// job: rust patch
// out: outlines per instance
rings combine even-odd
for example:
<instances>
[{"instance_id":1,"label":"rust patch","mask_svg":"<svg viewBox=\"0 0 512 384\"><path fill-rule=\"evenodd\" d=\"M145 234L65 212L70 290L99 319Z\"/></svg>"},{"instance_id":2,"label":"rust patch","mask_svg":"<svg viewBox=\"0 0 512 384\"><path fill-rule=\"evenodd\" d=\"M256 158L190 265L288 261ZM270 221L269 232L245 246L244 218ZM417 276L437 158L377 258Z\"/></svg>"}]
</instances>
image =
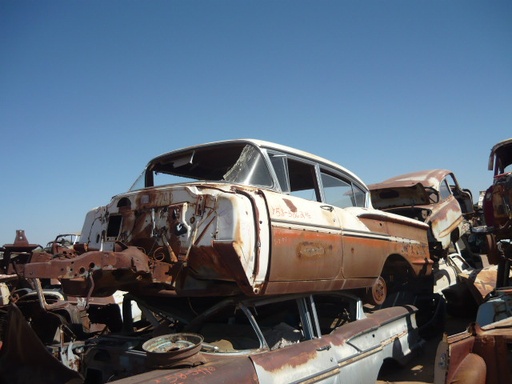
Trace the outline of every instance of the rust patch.
<instances>
[{"instance_id":1,"label":"rust patch","mask_svg":"<svg viewBox=\"0 0 512 384\"><path fill-rule=\"evenodd\" d=\"M290 210L290 211L295 213L296 211L297 213L297 208L293 203L293 202L288 199L283 199L283 200L287 206Z\"/></svg>"},{"instance_id":2,"label":"rust patch","mask_svg":"<svg viewBox=\"0 0 512 384\"><path fill-rule=\"evenodd\" d=\"M459 275L461 278L467 285L472 295L478 304L484 303L484 301L496 287L497 275L497 268L494 266L481 270L477 270L469 274L463 273Z\"/></svg>"},{"instance_id":3,"label":"rust patch","mask_svg":"<svg viewBox=\"0 0 512 384\"><path fill-rule=\"evenodd\" d=\"M310 344L308 347L309 342L304 342L294 346L293 353L286 354L278 353L269 353L251 356L251 358L254 362L262 367L266 372L275 372L283 370L286 367L294 368L305 365L316 357L318 351L314 350L312 352ZM310 342L320 345L316 340L311 340Z\"/></svg>"},{"instance_id":4,"label":"rust patch","mask_svg":"<svg viewBox=\"0 0 512 384\"><path fill-rule=\"evenodd\" d=\"M277 227L273 227L272 232L273 241L272 244L272 256L271 260L269 281L288 281L286 282L326 279L334 279L338 277L341 272L342 256L340 236L335 233L313 232Z\"/></svg>"},{"instance_id":5,"label":"rust patch","mask_svg":"<svg viewBox=\"0 0 512 384\"><path fill-rule=\"evenodd\" d=\"M321 243L309 242L304 242L297 245L297 254L299 258L307 258L312 259L322 257L324 257L326 253L326 247L328 252L332 251L332 245L325 246Z\"/></svg>"},{"instance_id":6,"label":"rust patch","mask_svg":"<svg viewBox=\"0 0 512 384\"><path fill-rule=\"evenodd\" d=\"M511 323L508 319L506 322L501 322L500 326L494 327L487 326L484 328L479 327L478 324L472 323L465 332L453 335L447 337L447 341L449 353L449 364L446 378L446 382L454 382L458 379L466 379L468 376L473 378L478 377L482 381L471 381L474 382L480 382L497 383L502 384L511 382L511 375L508 361L510 354L508 345L512 337L510 327ZM474 358L479 355L481 358ZM482 365L482 358L484 362Z\"/></svg>"},{"instance_id":7,"label":"rust patch","mask_svg":"<svg viewBox=\"0 0 512 384\"><path fill-rule=\"evenodd\" d=\"M151 280L148 256L134 247L129 247L121 252L111 252L91 251L70 259L64 257L56 258L46 262L36 262L24 264L20 274L26 278L49 278L62 279L63 289L66 293L81 296L91 295L106 296L111 294L117 289L126 289L129 284L149 284ZM158 272L157 276L164 276L167 269L163 272ZM95 289L90 292L91 288Z\"/></svg>"}]
</instances>

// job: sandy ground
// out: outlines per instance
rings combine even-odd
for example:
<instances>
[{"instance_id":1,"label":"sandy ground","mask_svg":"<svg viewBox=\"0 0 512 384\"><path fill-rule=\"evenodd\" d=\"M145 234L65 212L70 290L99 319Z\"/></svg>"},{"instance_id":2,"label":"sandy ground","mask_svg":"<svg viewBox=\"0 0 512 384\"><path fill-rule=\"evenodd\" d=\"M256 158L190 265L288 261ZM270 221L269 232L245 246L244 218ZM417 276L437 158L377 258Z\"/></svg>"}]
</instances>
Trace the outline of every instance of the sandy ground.
<instances>
[{"instance_id":1,"label":"sandy ground","mask_svg":"<svg viewBox=\"0 0 512 384\"><path fill-rule=\"evenodd\" d=\"M382 384L432 384L434 381L434 365L436 352L439 341L442 339L442 333L438 336L427 340L423 352L414 358L410 363L403 367L393 366L386 366L380 371L379 380L375 383ZM445 333L449 335L464 331L472 320L471 318L459 318L447 317Z\"/></svg>"}]
</instances>

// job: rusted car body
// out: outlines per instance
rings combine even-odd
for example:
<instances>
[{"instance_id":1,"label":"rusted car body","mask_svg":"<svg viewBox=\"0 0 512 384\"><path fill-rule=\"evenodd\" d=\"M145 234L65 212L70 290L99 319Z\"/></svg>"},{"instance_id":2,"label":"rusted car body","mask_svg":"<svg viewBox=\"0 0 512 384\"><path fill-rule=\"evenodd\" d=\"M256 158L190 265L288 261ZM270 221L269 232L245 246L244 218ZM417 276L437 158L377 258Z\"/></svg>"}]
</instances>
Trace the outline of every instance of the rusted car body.
<instances>
[{"instance_id":1,"label":"rusted car body","mask_svg":"<svg viewBox=\"0 0 512 384\"><path fill-rule=\"evenodd\" d=\"M47 243L47 244L44 248L45 251L51 253L55 255L64 253L68 250L74 250L74 245L78 243L80 238L80 233L63 233L65 234L60 234L55 237L55 239Z\"/></svg>"},{"instance_id":2,"label":"rusted car body","mask_svg":"<svg viewBox=\"0 0 512 384\"><path fill-rule=\"evenodd\" d=\"M485 219L487 226L492 228L492 231L498 239L512 239L512 139L507 139L496 144L491 150L487 168L493 172L493 182L492 186L488 188L485 194L483 206Z\"/></svg>"},{"instance_id":3,"label":"rusted car body","mask_svg":"<svg viewBox=\"0 0 512 384\"><path fill-rule=\"evenodd\" d=\"M152 324L125 324L122 332L112 333L102 332L84 340L77 333L74 338L65 334L77 329L69 324L45 329L48 335L60 335L61 339L43 346L33 328L29 327L17 305L10 306L3 346L0 350L0 377L10 383L37 383L73 382L101 383L108 382L131 383L268 383L312 382L335 383L375 383L383 361L390 359L403 365L422 348L423 341L418 335L414 306L395 307L364 313L361 300L339 293L268 296L248 298L178 298L170 305L162 304L162 299L127 297L127 301L136 300ZM61 364L57 360L53 356L60 356Z\"/></svg>"},{"instance_id":4,"label":"rusted car body","mask_svg":"<svg viewBox=\"0 0 512 384\"><path fill-rule=\"evenodd\" d=\"M512 266L512 139L508 139L500 142L493 146L489 158L488 165L488 169L493 171L493 184L486 190L483 201L483 206L484 218L486 226L488 247L489 260L498 265L498 275L496 287L506 287L512 285L512 279L510 274Z\"/></svg>"},{"instance_id":5,"label":"rusted car body","mask_svg":"<svg viewBox=\"0 0 512 384\"><path fill-rule=\"evenodd\" d=\"M369 185L372 203L375 208L409 217L427 223L430 228L429 235L430 251L432 255L439 257L446 256L451 244L457 241L467 229L464 227L465 217L469 217L473 212L472 196L469 191L461 188L455 176L451 171L442 169L435 169L431 170L420 171L397 176L376 184Z\"/></svg>"},{"instance_id":6,"label":"rusted car body","mask_svg":"<svg viewBox=\"0 0 512 384\"><path fill-rule=\"evenodd\" d=\"M475 323L470 324L466 331L445 337L439 344L435 360L434 384L450 384L454 383L475 384L508 384L512 382L512 317L508 317L501 320L482 326Z\"/></svg>"},{"instance_id":7,"label":"rusted car body","mask_svg":"<svg viewBox=\"0 0 512 384\"><path fill-rule=\"evenodd\" d=\"M117 289L150 294L166 291L181 296L226 296L239 294L254 296L319 291L350 290L369 290L371 301L379 304L384 301L388 287L385 282L430 276L433 262L430 258L427 235L428 226L419 221L372 208L368 187L354 174L337 164L314 155L276 144L254 140L233 140L193 146L158 156L149 162L139 179L128 192L114 196L108 205L97 208L87 214L81 233L80 242L74 246L77 255L34 260L25 265L21 274L27 278L59 278L66 293L83 296L111 295Z\"/></svg>"}]
</instances>

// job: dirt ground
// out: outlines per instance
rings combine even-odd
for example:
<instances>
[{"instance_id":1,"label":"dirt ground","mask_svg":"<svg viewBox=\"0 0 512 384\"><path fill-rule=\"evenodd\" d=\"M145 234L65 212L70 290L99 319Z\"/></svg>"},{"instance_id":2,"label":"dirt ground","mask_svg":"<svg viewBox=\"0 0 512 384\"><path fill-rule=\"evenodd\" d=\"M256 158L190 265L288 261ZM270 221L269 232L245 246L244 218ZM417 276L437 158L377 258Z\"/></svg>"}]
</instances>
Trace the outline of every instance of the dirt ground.
<instances>
[{"instance_id":1,"label":"dirt ground","mask_svg":"<svg viewBox=\"0 0 512 384\"><path fill-rule=\"evenodd\" d=\"M382 384L432 384L434 381L434 369L435 357L438 344L442 337L442 331L439 336L426 340L423 352L419 355L412 359L410 363L403 367L393 366L386 366L380 371L379 380L375 383ZM447 317L445 333L451 335L462 331L466 329L470 322L475 320L470 318L461 318Z\"/></svg>"}]
</instances>

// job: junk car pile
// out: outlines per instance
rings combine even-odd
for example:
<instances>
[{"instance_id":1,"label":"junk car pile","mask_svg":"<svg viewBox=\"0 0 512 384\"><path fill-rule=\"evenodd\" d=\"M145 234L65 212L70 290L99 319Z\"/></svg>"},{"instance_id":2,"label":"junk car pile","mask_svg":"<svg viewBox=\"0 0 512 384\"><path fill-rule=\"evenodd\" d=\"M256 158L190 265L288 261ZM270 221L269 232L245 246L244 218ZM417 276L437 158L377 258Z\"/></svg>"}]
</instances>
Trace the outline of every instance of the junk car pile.
<instances>
[{"instance_id":1,"label":"junk car pile","mask_svg":"<svg viewBox=\"0 0 512 384\"><path fill-rule=\"evenodd\" d=\"M423 346L415 316L419 308L419 327L426 325L439 305L434 293L440 261L449 259L450 250L468 232L467 223L473 213L470 193L459 187L452 172L438 170L385 182L370 189L352 172L324 158L276 144L250 139L209 143L170 152L152 159L128 192L113 197L109 204L88 212L78 241L74 235L62 235L45 248L29 244L21 230L14 244L3 246L1 285L9 288L3 303L2 344L0 351L0 377L11 382L162 382L374 382L384 361L390 358L403 364ZM28 368L41 374L27 376Z\"/></svg>"},{"instance_id":2,"label":"junk car pile","mask_svg":"<svg viewBox=\"0 0 512 384\"><path fill-rule=\"evenodd\" d=\"M484 227L478 229L477 233L484 233L486 237L486 251L491 261L497 264L497 272L492 291L487 295L486 300L479 305L475 319L464 332L444 337L438 347L435 364L435 384L462 382L472 384L494 383L503 384L512 382L512 288L511 274L512 252L512 212L511 208L512 188L512 138L498 143L491 150L488 167L493 173L493 183L485 192L483 201Z\"/></svg>"}]
</instances>

